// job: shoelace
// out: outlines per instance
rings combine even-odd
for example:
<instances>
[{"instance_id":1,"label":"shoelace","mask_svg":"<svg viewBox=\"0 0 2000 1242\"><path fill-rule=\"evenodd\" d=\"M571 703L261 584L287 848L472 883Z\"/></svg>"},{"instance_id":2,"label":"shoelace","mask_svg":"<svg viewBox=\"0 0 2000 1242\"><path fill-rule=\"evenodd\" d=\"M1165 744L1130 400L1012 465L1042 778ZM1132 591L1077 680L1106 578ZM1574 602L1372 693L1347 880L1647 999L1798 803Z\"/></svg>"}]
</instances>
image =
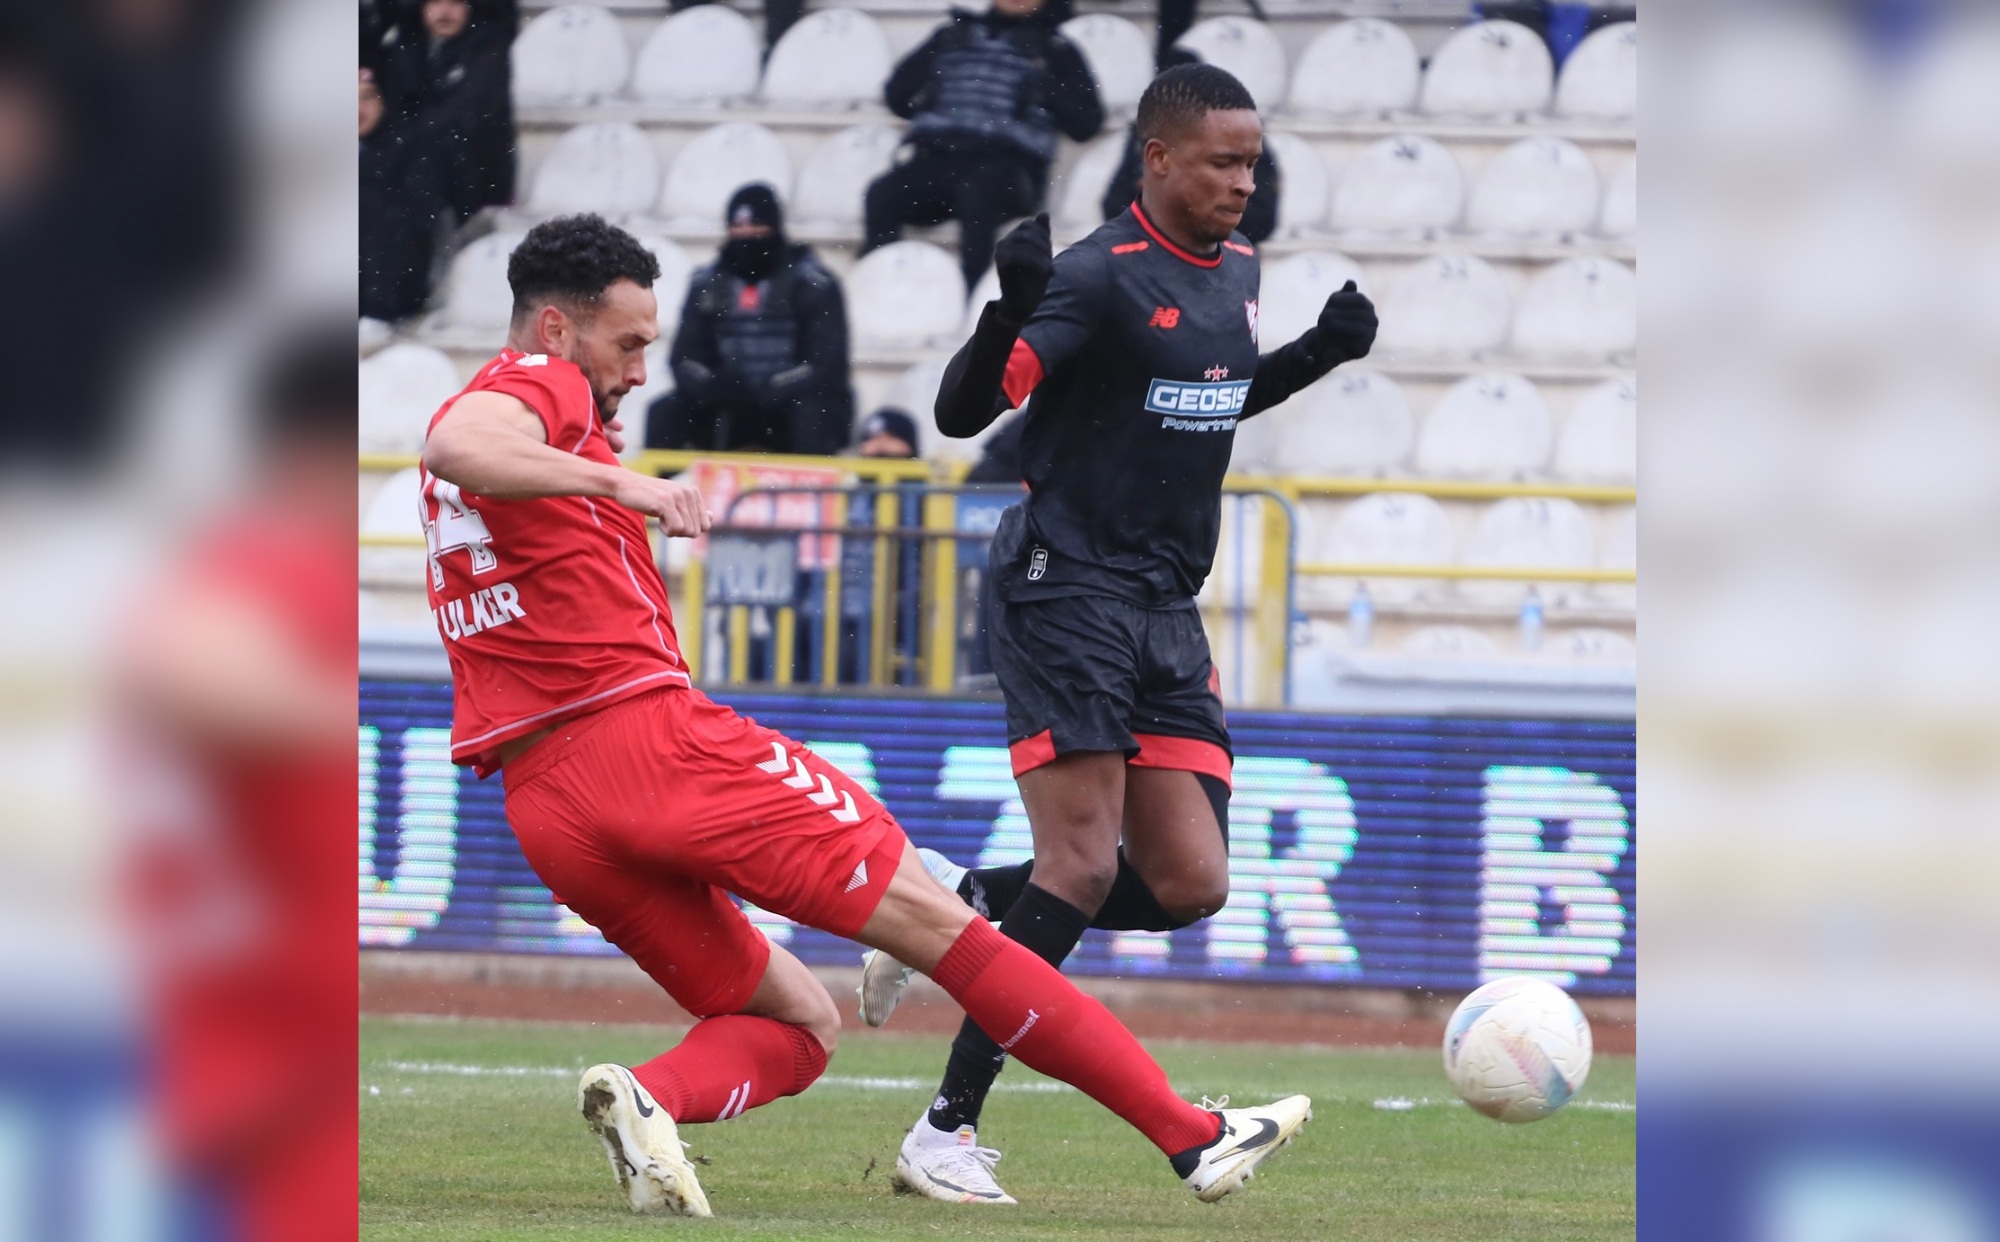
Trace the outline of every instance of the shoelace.
<instances>
[{"instance_id":1,"label":"shoelace","mask_svg":"<svg viewBox=\"0 0 2000 1242\"><path fill-rule=\"evenodd\" d=\"M962 1180L981 1179L998 1189L992 1175L993 1168L1003 1156L998 1149L974 1146L951 1147L938 1156L936 1163L940 1170Z\"/></svg>"},{"instance_id":2,"label":"shoelace","mask_svg":"<svg viewBox=\"0 0 2000 1242\"><path fill-rule=\"evenodd\" d=\"M1202 1098L1200 1107L1208 1111L1217 1111L1227 1108L1229 1104L1230 1096L1226 1093L1218 1098L1212 1100L1204 1094Z\"/></svg>"}]
</instances>

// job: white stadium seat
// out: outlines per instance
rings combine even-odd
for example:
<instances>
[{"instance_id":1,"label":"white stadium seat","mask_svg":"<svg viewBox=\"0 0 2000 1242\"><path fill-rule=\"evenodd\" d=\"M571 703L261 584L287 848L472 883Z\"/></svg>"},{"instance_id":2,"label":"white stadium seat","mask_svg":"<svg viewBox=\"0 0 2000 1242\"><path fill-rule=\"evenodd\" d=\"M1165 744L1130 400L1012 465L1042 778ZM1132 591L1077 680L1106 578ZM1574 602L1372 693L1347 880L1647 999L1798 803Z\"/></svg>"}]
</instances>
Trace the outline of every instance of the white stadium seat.
<instances>
[{"instance_id":1,"label":"white stadium seat","mask_svg":"<svg viewBox=\"0 0 2000 1242\"><path fill-rule=\"evenodd\" d=\"M801 166L788 219L797 226L831 229L858 229L861 223L864 195L869 184L890 168L901 137L897 131L882 124L852 126L834 133L816 146Z\"/></svg>"},{"instance_id":2,"label":"white stadium seat","mask_svg":"<svg viewBox=\"0 0 2000 1242\"><path fill-rule=\"evenodd\" d=\"M361 533L371 535L423 536L423 528L420 507L420 473L417 467L409 467L395 473L383 482L363 511L359 525ZM366 546L359 549L358 576L362 584L419 585L424 579L425 550L421 547Z\"/></svg>"},{"instance_id":3,"label":"white stadium seat","mask_svg":"<svg viewBox=\"0 0 2000 1242\"><path fill-rule=\"evenodd\" d=\"M1449 518L1439 503L1425 495L1392 492L1366 495L1346 505L1331 523L1322 522L1322 501L1301 506L1300 558L1305 561L1359 565L1439 566L1455 563L1455 540ZM1303 606L1343 607L1352 593L1354 580L1317 577L1300 581L1300 601ZM1367 579L1371 595L1377 603L1397 604L1409 602L1431 589L1422 580L1398 577Z\"/></svg>"},{"instance_id":4,"label":"white stadium seat","mask_svg":"<svg viewBox=\"0 0 2000 1242\"><path fill-rule=\"evenodd\" d=\"M680 11L659 24L638 53L631 75L631 95L649 102L701 106L714 106L753 95L759 82L762 54L761 39L747 18L723 4L705 4Z\"/></svg>"},{"instance_id":5,"label":"white stadium seat","mask_svg":"<svg viewBox=\"0 0 2000 1242\"><path fill-rule=\"evenodd\" d=\"M765 67L761 95L766 103L803 107L842 106L849 107L881 103L883 86L892 69L890 45L880 26L866 13L854 8L832 8L812 12L792 26L780 39Z\"/></svg>"},{"instance_id":6,"label":"white stadium seat","mask_svg":"<svg viewBox=\"0 0 2000 1242\"><path fill-rule=\"evenodd\" d=\"M1279 108L1286 96L1287 63L1283 47L1275 34L1263 23L1247 17L1223 16L1203 20L1183 35L1176 45L1195 53L1201 60L1227 70L1243 84L1263 111Z\"/></svg>"},{"instance_id":7,"label":"white stadium seat","mask_svg":"<svg viewBox=\"0 0 2000 1242\"><path fill-rule=\"evenodd\" d=\"M590 5L565 5L548 10L526 23L511 48L512 98L521 107L580 105L616 95L625 87L629 71L629 49L617 18L604 8Z\"/></svg>"},{"instance_id":8,"label":"white stadium seat","mask_svg":"<svg viewBox=\"0 0 2000 1242\"><path fill-rule=\"evenodd\" d=\"M724 228L723 214L730 197L743 185L760 182L772 186L781 201L788 201L792 182L792 163L782 140L768 128L752 122L730 122L708 128L680 150L666 175L658 214L678 229L721 232Z\"/></svg>"},{"instance_id":9,"label":"white stadium seat","mask_svg":"<svg viewBox=\"0 0 2000 1242\"><path fill-rule=\"evenodd\" d=\"M662 337L670 339L678 325L691 273L694 265L684 249L670 239L642 235L637 238L658 260L661 272L653 287L658 305L657 321Z\"/></svg>"},{"instance_id":10,"label":"white stadium seat","mask_svg":"<svg viewBox=\"0 0 2000 1242\"><path fill-rule=\"evenodd\" d=\"M1467 542L1464 564L1476 567L1518 569L1590 569L1596 565L1595 532L1591 516L1576 502L1563 498L1515 497L1495 502L1481 516ZM1527 584L1519 581L1467 580L1460 584L1465 596L1486 606L1512 606L1520 602ZM1583 591L1574 583L1540 583L1543 603L1563 607L1582 597Z\"/></svg>"},{"instance_id":11,"label":"white stadium seat","mask_svg":"<svg viewBox=\"0 0 2000 1242\"><path fill-rule=\"evenodd\" d=\"M1375 353L1385 357L1397 356L1463 360L1497 349L1506 342L1512 318L1512 300L1504 281L1491 265L1476 256L1445 254L1426 259L1405 272L1380 302L1380 326Z\"/></svg>"},{"instance_id":12,"label":"white stadium seat","mask_svg":"<svg viewBox=\"0 0 2000 1242\"><path fill-rule=\"evenodd\" d=\"M1579 256L1552 265L1528 284L1514 326L1514 348L1523 357L1551 360L1600 361L1632 353L1637 343L1637 280L1633 271L1615 260Z\"/></svg>"},{"instance_id":13,"label":"white stadium seat","mask_svg":"<svg viewBox=\"0 0 2000 1242\"><path fill-rule=\"evenodd\" d=\"M1555 467L1558 476L1575 482L1602 484L1632 484L1636 479L1637 445L1636 380L1625 378L1605 382L1584 395L1567 419L1557 447Z\"/></svg>"},{"instance_id":14,"label":"white stadium seat","mask_svg":"<svg viewBox=\"0 0 2000 1242\"><path fill-rule=\"evenodd\" d=\"M1266 262L1260 286L1258 336L1259 348L1266 352L1288 343L1316 323L1329 295L1353 279L1364 294L1371 291L1358 266L1346 256L1326 251L1312 251L1295 254L1277 262Z\"/></svg>"},{"instance_id":15,"label":"white stadium seat","mask_svg":"<svg viewBox=\"0 0 2000 1242\"><path fill-rule=\"evenodd\" d=\"M1606 191L1598 230L1607 237L1627 238L1637 235L1638 205L1637 156L1636 152L1620 172L1615 175Z\"/></svg>"},{"instance_id":16,"label":"white stadium seat","mask_svg":"<svg viewBox=\"0 0 2000 1242\"><path fill-rule=\"evenodd\" d=\"M1281 187L1278 205L1276 231L1281 236L1292 236L1321 227L1326 214L1329 187L1325 166L1317 150L1303 138L1288 133L1267 131L1263 139L1277 166Z\"/></svg>"},{"instance_id":17,"label":"white stadium seat","mask_svg":"<svg viewBox=\"0 0 2000 1242\"><path fill-rule=\"evenodd\" d=\"M653 143L635 124L619 122L581 124L565 132L539 164L528 204L529 211L542 216L591 211L613 216L644 212L653 204L660 188L660 171Z\"/></svg>"},{"instance_id":18,"label":"white stadium seat","mask_svg":"<svg viewBox=\"0 0 2000 1242\"><path fill-rule=\"evenodd\" d=\"M1274 455L1278 472L1290 475L1383 475L1399 469L1408 460L1415 437L1415 424L1408 399L1398 384L1378 372L1341 368L1305 389L1282 406L1251 419L1251 425L1271 418L1278 429Z\"/></svg>"},{"instance_id":19,"label":"white stadium seat","mask_svg":"<svg viewBox=\"0 0 2000 1242\"><path fill-rule=\"evenodd\" d=\"M910 240L889 244L860 259L846 280L848 309L857 351L917 348L955 339L963 320L967 294L957 260L942 249L927 242Z\"/></svg>"},{"instance_id":20,"label":"white stadium seat","mask_svg":"<svg viewBox=\"0 0 2000 1242\"><path fill-rule=\"evenodd\" d=\"M1421 91L1421 110L1430 114L1500 118L1540 112L1547 108L1553 85L1553 58L1541 37L1526 27L1510 21L1484 21L1467 26L1451 36L1432 58Z\"/></svg>"},{"instance_id":21,"label":"white stadium seat","mask_svg":"<svg viewBox=\"0 0 2000 1242\"><path fill-rule=\"evenodd\" d=\"M1599 180L1590 158L1574 144L1561 138L1527 138L1510 146L1482 169L1472 188L1466 211L1465 230L1476 235L1523 238L1551 238L1588 231L1597 223L1601 208Z\"/></svg>"},{"instance_id":22,"label":"white stadium seat","mask_svg":"<svg viewBox=\"0 0 2000 1242\"><path fill-rule=\"evenodd\" d=\"M1582 119L1620 121L1636 118L1638 98L1637 75L1638 68L1637 23L1627 22L1602 27L1579 44L1566 60L1556 89L1554 111L1559 116Z\"/></svg>"},{"instance_id":23,"label":"white stadium seat","mask_svg":"<svg viewBox=\"0 0 2000 1242\"><path fill-rule=\"evenodd\" d=\"M419 452L430 417L464 385L450 358L439 350L417 344L401 342L392 344L360 362L358 372L358 439L360 452L405 454Z\"/></svg>"},{"instance_id":24,"label":"white stadium seat","mask_svg":"<svg viewBox=\"0 0 2000 1242\"><path fill-rule=\"evenodd\" d=\"M1094 141L1056 182L1061 195L1052 220L1057 232L1067 235L1088 233L1103 223L1102 200L1110 180L1119 166L1127 138L1125 130L1120 127Z\"/></svg>"},{"instance_id":25,"label":"white stadium seat","mask_svg":"<svg viewBox=\"0 0 2000 1242\"><path fill-rule=\"evenodd\" d=\"M512 293L505 274L512 251L523 239L523 233L494 233L476 239L453 257L434 323L442 328L504 333L511 317Z\"/></svg>"},{"instance_id":26,"label":"white stadium seat","mask_svg":"<svg viewBox=\"0 0 2000 1242\"><path fill-rule=\"evenodd\" d=\"M358 322L358 346L361 356L365 357L393 343L395 332L393 325L386 321L362 315Z\"/></svg>"},{"instance_id":27,"label":"white stadium seat","mask_svg":"<svg viewBox=\"0 0 2000 1242\"><path fill-rule=\"evenodd\" d=\"M1553 417L1537 386L1516 375L1495 373L1467 377L1450 388L1425 417L1417 448L1417 468L1424 476L1509 480L1539 473L1547 467L1553 443Z\"/></svg>"},{"instance_id":28,"label":"white stadium seat","mask_svg":"<svg viewBox=\"0 0 2000 1242\"><path fill-rule=\"evenodd\" d=\"M1126 19L1105 13L1092 13L1073 18L1060 26L1060 32L1079 48L1096 82L1102 104L1111 113L1128 113L1135 109L1141 94L1154 76L1154 38Z\"/></svg>"},{"instance_id":29,"label":"white stadium seat","mask_svg":"<svg viewBox=\"0 0 2000 1242\"><path fill-rule=\"evenodd\" d=\"M1330 224L1336 231L1372 235L1425 237L1450 229L1459 221L1464 201L1463 177L1456 159L1438 141L1419 135L1400 135L1371 144L1343 168L1333 198Z\"/></svg>"},{"instance_id":30,"label":"white stadium seat","mask_svg":"<svg viewBox=\"0 0 2000 1242\"><path fill-rule=\"evenodd\" d=\"M1379 19L1363 18L1341 22L1323 31L1308 45L1293 71L1288 106L1294 113L1343 116L1383 115L1408 110L1414 105L1421 81L1420 59L1411 38L1397 24Z\"/></svg>"},{"instance_id":31,"label":"white stadium seat","mask_svg":"<svg viewBox=\"0 0 2000 1242\"><path fill-rule=\"evenodd\" d=\"M1469 626L1457 625L1430 625L1417 628L1405 636L1399 648L1403 653L1425 657L1462 658L1490 657L1498 653L1498 646L1490 636Z\"/></svg>"}]
</instances>

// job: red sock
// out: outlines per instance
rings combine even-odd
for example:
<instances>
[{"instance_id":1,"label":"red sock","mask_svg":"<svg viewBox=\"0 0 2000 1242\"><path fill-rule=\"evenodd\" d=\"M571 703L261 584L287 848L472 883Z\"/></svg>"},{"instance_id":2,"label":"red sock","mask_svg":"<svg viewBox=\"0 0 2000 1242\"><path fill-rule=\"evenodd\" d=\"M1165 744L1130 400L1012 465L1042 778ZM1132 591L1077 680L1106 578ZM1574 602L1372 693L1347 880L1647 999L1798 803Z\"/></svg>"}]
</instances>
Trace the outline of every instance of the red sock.
<instances>
[{"instance_id":1,"label":"red sock","mask_svg":"<svg viewBox=\"0 0 2000 1242\"><path fill-rule=\"evenodd\" d=\"M1124 1026L1097 1001L1083 994L1054 968L1022 946L1004 937L982 919L973 919L949 949L931 976L995 1042L1026 1065L1073 1085L1127 1121L1169 1156L1212 1142L1220 1131L1217 1118L1175 1095L1163 1071Z\"/></svg>"},{"instance_id":2,"label":"red sock","mask_svg":"<svg viewBox=\"0 0 2000 1242\"><path fill-rule=\"evenodd\" d=\"M754 1016L728 1015L700 1020L674 1049L632 1069L634 1075L679 1124L727 1120L776 1099L802 1092L826 1070L827 1054L817 1039L802 1027Z\"/></svg>"}]
</instances>

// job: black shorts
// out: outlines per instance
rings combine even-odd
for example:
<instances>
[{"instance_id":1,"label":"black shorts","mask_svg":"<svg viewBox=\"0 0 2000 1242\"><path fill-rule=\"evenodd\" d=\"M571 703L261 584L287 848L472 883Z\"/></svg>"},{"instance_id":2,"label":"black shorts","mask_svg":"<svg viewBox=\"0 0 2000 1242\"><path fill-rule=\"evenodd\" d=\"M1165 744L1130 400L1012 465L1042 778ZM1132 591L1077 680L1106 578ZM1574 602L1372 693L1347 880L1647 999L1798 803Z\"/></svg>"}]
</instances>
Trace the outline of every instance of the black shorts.
<instances>
[{"instance_id":1,"label":"black shorts","mask_svg":"<svg viewBox=\"0 0 2000 1242\"><path fill-rule=\"evenodd\" d=\"M1071 752L1118 751L1133 765L1203 772L1228 783L1231 777L1231 744L1201 618L1195 609L1150 610L1107 596L1079 596L1009 603L994 596L990 605L988 638L992 662L1006 701L1012 769L1017 776Z\"/></svg>"}]
</instances>

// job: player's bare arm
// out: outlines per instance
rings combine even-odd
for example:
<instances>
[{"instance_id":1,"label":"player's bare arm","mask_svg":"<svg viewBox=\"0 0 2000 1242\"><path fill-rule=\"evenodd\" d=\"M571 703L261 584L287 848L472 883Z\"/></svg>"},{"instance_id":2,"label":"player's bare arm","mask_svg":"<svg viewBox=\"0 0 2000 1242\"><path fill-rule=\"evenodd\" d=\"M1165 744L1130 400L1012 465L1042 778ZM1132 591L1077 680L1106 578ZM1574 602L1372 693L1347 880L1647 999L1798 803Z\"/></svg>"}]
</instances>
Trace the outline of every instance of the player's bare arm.
<instances>
[{"instance_id":1,"label":"player's bare arm","mask_svg":"<svg viewBox=\"0 0 2000 1242\"><path fill-rule=\"evenodd\" d=\"M543 422L523 401L502 393L480 391L466 394L440 419L425 442L422 458L425 469L469 492L499 499L528 499L559 496L602 497L658 519L669 536L694 536L707 530L712 519L698 491L689 484L644 475L619 466L601 464L548 446Z\"/></svg>"}]
</instances>

